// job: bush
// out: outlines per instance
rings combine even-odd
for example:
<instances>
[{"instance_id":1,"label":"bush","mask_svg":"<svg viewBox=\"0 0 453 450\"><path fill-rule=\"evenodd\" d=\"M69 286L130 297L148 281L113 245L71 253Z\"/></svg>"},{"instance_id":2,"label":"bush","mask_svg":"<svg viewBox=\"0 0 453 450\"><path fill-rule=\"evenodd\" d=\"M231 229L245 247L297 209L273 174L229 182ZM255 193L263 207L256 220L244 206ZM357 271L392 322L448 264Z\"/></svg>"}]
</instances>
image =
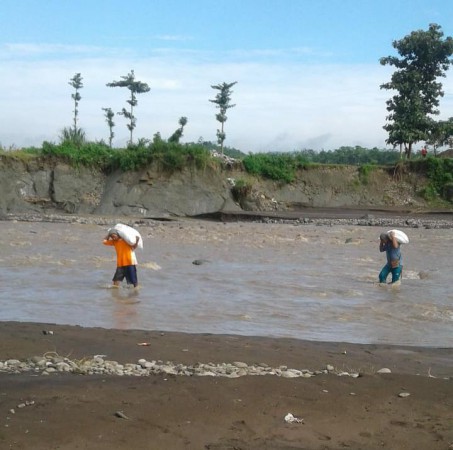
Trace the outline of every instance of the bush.
<instances>
[{"instance_id":1,"label":"bush","mask_svg":"<svg viewBox=\"0 0 453 450\"><path fill-rule=\"evenodd\" d=\"M187 144L185 145L173 142L169 143L161 140L154 141L150 148L152 159L161 169L167 172L172 172L181 170L185 167L189 167L204 170L212 160L210 151L198 144Z\"/></svg>"},{"instance_id":2,"label":"bush","mask_svg":"<svg viewBox=\"0 0 453 450\"><path fill-rule=\"evenodd\" d=\"M429 185L420 190L420 196L426 200L431 202L436 200L440 197L439 196L437 192L433 187L432 185Z\"/></svg>"},{"instance_id":3,"label":"bush","mask_svg":"<svg viewBox=\"0 0 453 450\"><path fill-rule=\"evenodd\" d=\"M443 190L443 198L451 202L453 202L453 182L448 182L444 185Z\"/></svg>"},{"instance_id":4,"label":"bush","mask_svg":"<svg viewBox=\"0 0 453 450\"><path fill-rule=\"evenodd\" d=\"M278 181L283 181L287 183L294 181L296 174L298 163L293 154L283 153L278 154L274 153L259 153L257 154L250 154L243 159L243 164L246 170L251 174L267 178Z\"/></svg>"},{"instance_id":5,"label":"bush","mask_svg":"<svg viewBox=\"0 0 453 450\"><path fill-rule=\"evenodd\" d=\"M429 157L425 160L427 167L427 175L430 181L430 184L439 196L445 197L446 191L446 187L453 184L453 160L445 158L446 159L441 158Z\"/></svg>"},{"instance_id":6,"label":"bush","mask_svg":"<svg viewBox=\"0 0 453 450\"><path fill-rule=\"evenodd\" d=\"M84 165L108 172L115 170L129 171L138 170L154 163L163 171L170 172L181 170L185 167L195 167L203 170L211 160L210 152L201 146L196 144L186 145L175 143L169 143L157 138L151 143L146 140L141 140L136 144L130 144L126 149L111 149L105 142L95 143L87 143L80 145L68 140L58 144L44 142L41 151L43 155L58 157L75 166Z\"/></svg>"},{"instance_id":7,"label":"bush","mask_svg":"<svg viewBox=\"0 0 453 450\"><path fill-rule=\"evenodd\" d=\"M84 131L80 128L75 129L66 127L62 130L60 135L60 139L62 143L71 143L76 146L79 147L86 143L86 135Z\"/></svg>"},{"instance_id":8,"label":"bush","mask_svg":"<svg viewBox=\"0 0 453 450\"><path fill-rule=\"evenodd\" d=\"M371 164L365 164L361 166L360 166L358 172L359 170L359 178L361 182L363 185L367 185L369 180L369 176L372 171L376 169L376 166Z\"/></svg>"},{"instance_id":9,"label":"bush","mask_svg":"<svg viewBox=\"0 0 453 450\"><path fill-rule=\"evenodd\" d=\"M123 171L132 171L137 170L150 164L152 157L149 146L146 142L140 142L137 144L130 144L126 149L119 149L113 152L109 165L105 168L109 171L119 169Z\"/></svg>"},{"instance_id":10,"label":"bush","mask_svg":"<svg viewBox=\"0 0 453 450\"><path fill-rule=\"evenodd\" d=\"M102 170L108 167L111 163L114 152L111 148L102 143L86 143L80 146L71 141L65 141L58 145L44 141L42 148L42 154L49 156L56 156L61 158L70 164L77 166L81 165L91 167L95 167Z\"/></svg>"},{"instance_id":11,"label":"bush","mask_svg":"<svg viewBox=\"0 0 453 450\"><path fill-rule=\"evenodd\" d=\"M236 202L241 203L241 201L249 196L252 190L252 184L248 181L242 179L238 179L235 183L231 190L233 197Z\"/></svg>"}]
</instances>

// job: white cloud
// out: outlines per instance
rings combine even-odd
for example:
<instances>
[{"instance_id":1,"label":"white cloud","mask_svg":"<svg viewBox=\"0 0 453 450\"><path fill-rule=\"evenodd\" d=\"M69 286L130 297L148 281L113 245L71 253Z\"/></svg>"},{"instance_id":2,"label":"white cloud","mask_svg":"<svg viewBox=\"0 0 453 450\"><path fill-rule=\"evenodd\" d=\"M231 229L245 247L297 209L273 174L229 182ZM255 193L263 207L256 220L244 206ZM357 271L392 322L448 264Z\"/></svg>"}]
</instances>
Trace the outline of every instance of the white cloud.
<instances>
[{"instance_id":1,"label":"white cloud","mask_svg":"<svg viewBox=\"0 0 453 450\"><path fill-rule=\"evenodd\" d=\"M101 52L105 52L105 48L93 46L73 45L51 44L44 44L24 43L20 44L16 43L7 44L2 45L0 48L0 56L3 58L7 57L12 58L29 57L57 55L70 55L97 54Z\"/></svg>"},{"instance_id":2,"label":"white cloud","mask_svg":"<svg viewBox=\"0 0 453 450\"><path fill-rule=\"evenodd\" d=\"M116 112L125 107L129 92L125 89L106 87L106 83L116 80L134 70L138 80L148 83L152 91L138 96L138 105L135 110L138 125L134 133L135 138L151 138L158 131L166 139L178 126L178 119L182 116L189 117L183 141L197 141L199 137L215 142L218 123L215 119L215 106L208 100L214 98L216 93L210 86L223 82L239 82L233 87L232 102L237 106L227 111L228 119L225 125L226 139L225 144L246 151L288 151L305 148L332 150L343 145L361 145L367 147L384 147L386 135L383 129L386 114L385 102L390 93L379 90L379 85L389 79L389 71L378 65L343 65L326 66L295 63L243 62L213 61L205 55L185 53L179 59L176 52L163 53L145 58L122 54L117 57L76 58L72 57L58 61L3 58L0 68L1 101L0 120L2 124L0 142L4 146L40 145L43 140L56 141L62 128L71 125L73 116L72 89L68 82L76 72L82 74L84 87L80 92L82 96L79 106L79 124L85 131L89 139L107 139L108 131L102 109L109 106ZM115 116L115 145L123 146L129 137L124 117Z\"/></svg>"},{"instance_id":3,"label":"white cloud","mask_svg":"<svg viewBox=\"0 0 453 450\"><path fill-rule=\"evenodd\" d=\"M156 36L157 41L158 40L166 41L179 42L183 42L190 41L193 39L192 38L188 36L176 35L160 35Z\"/></svg>"}]
</instances>

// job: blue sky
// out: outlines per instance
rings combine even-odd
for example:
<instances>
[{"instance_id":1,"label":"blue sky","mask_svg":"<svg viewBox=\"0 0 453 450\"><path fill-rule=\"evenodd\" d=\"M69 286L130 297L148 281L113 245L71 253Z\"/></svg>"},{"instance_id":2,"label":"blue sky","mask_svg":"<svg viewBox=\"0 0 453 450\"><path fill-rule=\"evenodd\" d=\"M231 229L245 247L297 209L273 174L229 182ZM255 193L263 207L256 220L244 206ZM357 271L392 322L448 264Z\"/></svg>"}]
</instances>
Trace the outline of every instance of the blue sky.
<instances>
[{"instance_id":1,"label":"blue sky","mask_svg":"<svg viewBox=\"0 0 453 450\"><path fill-rule=\"evenodd\" d=\"M129 90L105 86L134 70L137 79L148 84L152 91L138 96L137 121L134 138L151 138L157 132L167 139L178 126L179 117L186 116L188 121L182 141L216 140L215 106L209 101L217 93L210 85L238 81L233 88L232 101L236 106L228 110L225 145L235 147L245 152L299 150L304 148L331 150L344 146L385 147L385 102L392 93L378 89L381 84L389 80L393 69L379 65L379 58L395 54L391 43L418 29L427 30L430 23L439 23L446 37L453 35L453 0L219 0L215 1L195 0L77 0L0 0L1 31L0 39L0 143L3 147L40 146L44 140L58 142L61 130L72 125L73 115L72 89L68 82L77 73L81 73L84 85L79 106L79 123L90 140L108 139L108 128L101 108L111 107L116 113L126 106ZM453 67L442 81L445 93L440 106L441 118L453 117ZM123 116L115 116L114 146L123 146L129 137Z\"/></svg>"}]
</instances>

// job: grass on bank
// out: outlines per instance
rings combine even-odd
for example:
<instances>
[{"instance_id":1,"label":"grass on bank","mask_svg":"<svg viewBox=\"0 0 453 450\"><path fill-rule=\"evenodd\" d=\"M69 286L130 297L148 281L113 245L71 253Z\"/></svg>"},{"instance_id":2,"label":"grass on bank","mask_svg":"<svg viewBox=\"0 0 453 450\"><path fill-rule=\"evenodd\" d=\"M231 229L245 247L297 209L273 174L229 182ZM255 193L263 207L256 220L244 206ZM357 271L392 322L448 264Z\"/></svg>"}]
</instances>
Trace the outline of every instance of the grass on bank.
<instances>
[{"instance_id":1,"label":"grass on bank","mask_svg":"<svg viewBox=\"0 0 453 450\"><path fill-rule=\"evenodd\" d=\"M0 154L26 161L34 157L46 157L59 159L75 167L83 166L97 169L106 173L110 173L116 170L127 171L138 170L153 164L160 170L171 173L189 167L194 167L198 169L203 169L214 162L210 152L200 144L186 145L155 140L151 143L144 141L131 145L126 148L111 148L102 142L98 143L87 142L80 145L75 145L71 142L67 141L57 144L44 142L41 149L31 148L26 148L18 150L0 151Z\"/></svg>"},{"instance_id":2,"label":"grass on bank","mask_svg":"<svg viewBox=\"0 0 453 450\"><path fill-rule=\"evenodd\" d=\"M431 182L421 193L426 200L434 201L439 198L450 199L453 188L453 160L449 158L438 158L431 156L424 158L416 155L414 159L409 161L400 161L398 151L372 149L368 150L358 147L342 147L334 151L318 152L307 150L282 153L278 152L241 154L235 151L235 156L248 174L284 183L290 183L296 180L301 171L321 166L334 166L357 165L360 182L365 185L372 171L380 167L394 167L424 174ZM58 144L44 142L41 148L7 149L0 148L0 154L26 161L32 158L42 156L58 158L76 167L81 166L92 167L109 174L115 170L130 171L138 170L153 165L163 172L171 173L188 168L204 169L209 166L214 167L221 165L221 160L212 156L211 149L204 143L183 144L165 141L157 135L153 141L142 140L125 148L111 148L103 142L90 142L76 143L66 140ZM251 190L249 182L236 187L238 196Z\"/></svg>"}]
</instances>

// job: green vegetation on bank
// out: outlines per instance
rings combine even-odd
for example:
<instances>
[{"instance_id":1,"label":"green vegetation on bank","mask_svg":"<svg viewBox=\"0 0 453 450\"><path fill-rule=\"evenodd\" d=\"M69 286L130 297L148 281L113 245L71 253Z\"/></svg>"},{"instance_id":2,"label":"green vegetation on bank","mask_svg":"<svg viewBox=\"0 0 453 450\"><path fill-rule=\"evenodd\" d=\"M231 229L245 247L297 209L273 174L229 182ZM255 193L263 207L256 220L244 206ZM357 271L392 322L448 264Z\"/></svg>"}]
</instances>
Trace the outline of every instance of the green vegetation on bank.
<instances>
[{"instance_id":1,"label":"green vegetation on bank","mask_svg":"<svg viewBox=\"0 0 453 450\"><path fill-rule=\"evenodd\" d=\"M184 144L163 140L157 132L152 141L141 139L136 143L130 144L125 148L112 148L104 142L90 142L62 133L61 142L57 144L44 141L41 148L3 149L0 145L0 153L23 158L27 155L40 155L58 157L75 166L82 165L95 168L107 172L118 169L123 170L136 170L157 162L163 170L175 171L194 164L197 167L205 167L208 163L216 160L212 152L219 148L215 143L202 141ZM336 150L315 152L314 150L304 150L289 152L274 152L246 154L237 149L224 147L224 155L242 162L246 171L252 174L279 181L290 182L294 180L298 170L317 164L352 165L394 165L400 160L400 153L394 150L370 149L355 147L342 147Z\"/></svg>"},{"instance_id":2,"label":"green vegetation on bank","mask_svg":"<svg viewBox=\"0 0 453 450\"><path fill-rule=\"evenodd\" d=\"M107 173L117 170L128 171L138 170L153 164L164 172L174 172L187 167L195 167L202 170L209 164L214 162L209 151L199 144L181 144L174 142L165 142L157 134L152 142L142 140L135 144L131 144L122 149L113 149L105 143L86 143L76 147L68 140L58 145L44 142L40 154L47 156L58 157L75 166L83 166L92 167Z\"/></svg>"},{"instance_id":3,"label":"green vegetation on bank","mask_svg":"<svg viewBox=\"0 0 453 450\"><path fill-rule=\"evenodd\" d=\"M248 174L284 183L290 183L296 180L301 171L322 165L358 165L360 183L366 184L371 172L380 167L388 168L399 167L425 174L431 182L421 194L428 200L439 198L450 198L453 187L453 160L449 158L439 158L432 156L424 158L419 154L412 160L400 160L400 152L392 150L368 149L360 147L342 147L336 150L316 152L312 150L307 150L279 153L275 152L267 153L245 154L235 149L224 147L224 156L234 157ZM204 169L209 166L213 167L222 165L222 159L213 156L212 150L217 148L214 143L204 142L183 144L165 141L157 133L152 141L142 140L125 148L115 149L102 142L77 142L67 139L58 144L44 142L41 148L12 149L8 150L0 148L0 154L6 155L26 161L33 157L44 156L58 158L76 167L83 166L92 167L107 173L117 170L128 171L138 170L153 165L163 172L171 173L188 168ZM242 196L251 190L252 186L249 181L242 180L235 188L235 194Z\"/></svg>"},{"instance_id":4,"label":"green vegetation on bank","mask_svg":"<svg viewBox=\"0 0 453 450\"><path fill-rule=\"evenodd\" d=\"M411 170L418 171L426 174L426 175L430 181L429 185L421 193L426 200L432 201L438 198L449 199L453 199L453 159L449 158L441 158L427 157L426 159L416 160L410 162L408 166Z\"/></svg>"},{"instance_id":5,"label":"green vegetation on bank","mask_svg":"<svg viewBox=\"0 0 453 450\"><path fill-rule=\"evenodd\" d=\"M296 172L301 166L299 164L305 164L306 160L299 161L297 154L284 153L280 154L274 153L262 153L258 154L250 154L243 159L243 164L247 172L251 174L278 181L289 183L295 180Z\"/></svg>"}]
</instances>

